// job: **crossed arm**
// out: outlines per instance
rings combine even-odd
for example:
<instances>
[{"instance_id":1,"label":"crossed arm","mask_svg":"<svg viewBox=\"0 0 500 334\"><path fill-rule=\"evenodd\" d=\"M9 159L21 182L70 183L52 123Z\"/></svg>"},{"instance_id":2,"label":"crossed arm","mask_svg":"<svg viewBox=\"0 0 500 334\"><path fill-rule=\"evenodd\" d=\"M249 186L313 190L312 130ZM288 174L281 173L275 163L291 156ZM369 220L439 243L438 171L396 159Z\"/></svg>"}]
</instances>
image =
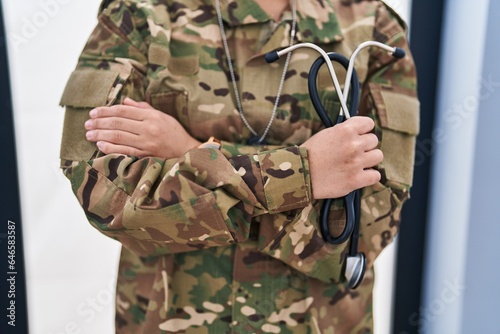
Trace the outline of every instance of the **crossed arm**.
<instances>
[{"instance_id":1,"label":"crossed arm","mask_svg":"<svg viewBox=\"0 0 500 334\"><path fill-rule=\"evenodd\" d=\"M380 180L380 173L372 168L383 160L383 153L377 148L379 139L371 132L374 126L374 121L367 117L354 117L349 120L332 128L321 131L305 142L302 146L307 149L309 162L313 195L314 199L331 198L338 198L356 189L372 185ZM124 104L108 107L100 107L90 111L90 118L85 124L87 140L97 143L98 148L106 154L123 154L131 156L146 157L150 156L165 159L178 158L189 150L198 146L200 142L191 136L176 119L155 109L145 102L138 102L126 97ZM335 146L335 150L330 149Z\"/></svg>"}]
</instances>

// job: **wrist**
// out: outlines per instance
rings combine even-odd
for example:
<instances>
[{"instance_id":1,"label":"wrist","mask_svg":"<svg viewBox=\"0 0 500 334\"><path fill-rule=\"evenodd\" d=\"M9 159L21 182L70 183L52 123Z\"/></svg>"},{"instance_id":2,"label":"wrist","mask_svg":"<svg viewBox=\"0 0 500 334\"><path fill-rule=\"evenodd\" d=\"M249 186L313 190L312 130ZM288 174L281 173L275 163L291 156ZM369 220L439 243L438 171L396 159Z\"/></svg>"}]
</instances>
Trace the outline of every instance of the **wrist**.
<instances>
[{"instance_id":1,"label":"wrist","mask_svg":"<svg viewBox=\"0 0 500 334\"><path fill-rule=\"evenodd\" d=\"M192 137L189 137L188 139L184 141L183 145L179 145L178 148L179 152L178 153L178 157L180 157L187 153L190 150L197 147L201 144L201 142Z\"/></svg>"}]
</instances>

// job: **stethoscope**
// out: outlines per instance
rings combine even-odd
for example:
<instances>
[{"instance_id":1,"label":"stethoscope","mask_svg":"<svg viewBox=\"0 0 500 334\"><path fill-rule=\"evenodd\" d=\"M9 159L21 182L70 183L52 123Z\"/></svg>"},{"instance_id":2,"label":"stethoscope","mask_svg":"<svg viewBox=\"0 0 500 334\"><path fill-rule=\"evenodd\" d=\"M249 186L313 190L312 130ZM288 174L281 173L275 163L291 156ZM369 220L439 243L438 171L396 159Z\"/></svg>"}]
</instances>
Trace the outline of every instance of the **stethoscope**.
<instances>
[{"instance_id":1,"label":"stethoscope","mask_svg":"<svg viewBox=\"0 0 500 334\"><path fill-rule=\"evenodd\" d=\"M315 44L309 43L300 43L281 50L268 53L264 56L268 63L274 62L283 55L302 47L312 48L322 54L312 65L308 77L308 90L313 105L324 126L329 127L336 125L357 114L360 96L360 84L354 65L355 59L362 49L373 46L381 48L391 53L397 59L405 58L405 52L402 48L393 47L374 41L367 41L358 46L349 59L338 53L333 52L327 53ZM366 254L358 252L358 246L360 219L360 207L361 191L357 189L343 197L346 214L346 223L344 229L340 235L334 236L330 233L329 220L330 209L335 199L325 199L320 212L319 226L323 237L326 242L337 245L342 244L350 238L349 252L346 259L345 276L348 287L356 290L363 278L366 270ZM317 79L319 70L325 62L327 66L340 101L341 109L335 123L331 120L320 99L317 87ZM331 61L340 63L347 71L343 89L342 91ZM349 108L346 107L349 102Z\"/></svg>"}]
</instances>

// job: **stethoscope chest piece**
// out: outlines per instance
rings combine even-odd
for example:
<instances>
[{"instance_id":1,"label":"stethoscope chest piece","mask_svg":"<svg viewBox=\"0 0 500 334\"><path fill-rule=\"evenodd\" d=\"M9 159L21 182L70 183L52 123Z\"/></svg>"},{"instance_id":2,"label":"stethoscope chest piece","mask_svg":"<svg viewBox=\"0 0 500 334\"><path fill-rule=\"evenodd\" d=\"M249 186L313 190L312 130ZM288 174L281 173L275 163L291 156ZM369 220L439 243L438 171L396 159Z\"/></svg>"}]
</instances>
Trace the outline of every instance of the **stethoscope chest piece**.
<instances>
[{"instance_id":1,"label":"stethoscope chest piece","mask_svg":"<svg viewBox=\"0 0 500 334\"><path fill-rule=\"evenodd\" d=\"M359 286L363 279L366 269L366 256L362 253L356 253L358 254L348 256L346 260L345 279L346 277L347 284L351 289L355 289Z\"/></svg>"}]
</instances>

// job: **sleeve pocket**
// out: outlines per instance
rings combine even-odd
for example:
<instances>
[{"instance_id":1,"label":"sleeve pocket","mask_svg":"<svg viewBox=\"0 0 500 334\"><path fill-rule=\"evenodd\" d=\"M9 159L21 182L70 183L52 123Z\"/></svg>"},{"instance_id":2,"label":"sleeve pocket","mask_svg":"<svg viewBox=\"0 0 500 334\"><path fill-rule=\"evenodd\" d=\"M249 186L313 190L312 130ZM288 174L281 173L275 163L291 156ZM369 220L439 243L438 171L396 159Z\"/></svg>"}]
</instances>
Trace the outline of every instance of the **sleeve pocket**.
<instances>
[{"instance_id":1,"label":"sleeve pocket","mask_svg":"<svg viewBox=\"0 0 500 334\"><path fill-rule=\"evenodd\" d=\"M74 161L87 160L91 157L96 150L95 143L88 142L85 137L86 131L84 127L85 121L89 119L88 111L93 108L113 104L123 88L123 84L127 78L123 78L118 71L101 70L89 69L77 69L71 74L60 101L60 105L66 107L66 111L64 120L62 142L60 154L61 159Z\"/></svg>"},{"instance_id":2,"label":"sleeve pocket","mask_svg":"<svg viewBox=\"0 0 500 334\"><path fill-rule=\"evenodd\" d=\"M407 185L411 185L413 178L414 154L416 141L416 137L419 132L419 115L420 107L419 102L414 91L407 90L403 88L386 86L371 83L370 86L371 95L375 104L377 115L381 129L381 149L384 154L384 160L382 164L383 169L388 180L395 181Z\"/></svg>"},{"instance_id":3,"label":"sleeve pocket","mask_svg":"<svg viewBox=\"0 0 500 334\"><path fill-rule=\"evenodd\" d=\"M116 80L118 79L119 73L114 71L87 69L77 69L72 73L63 93L60 103L61 106L71 106L77 108L91 108L108 104L108 98Z\"/></svg>"}]
</instances>

